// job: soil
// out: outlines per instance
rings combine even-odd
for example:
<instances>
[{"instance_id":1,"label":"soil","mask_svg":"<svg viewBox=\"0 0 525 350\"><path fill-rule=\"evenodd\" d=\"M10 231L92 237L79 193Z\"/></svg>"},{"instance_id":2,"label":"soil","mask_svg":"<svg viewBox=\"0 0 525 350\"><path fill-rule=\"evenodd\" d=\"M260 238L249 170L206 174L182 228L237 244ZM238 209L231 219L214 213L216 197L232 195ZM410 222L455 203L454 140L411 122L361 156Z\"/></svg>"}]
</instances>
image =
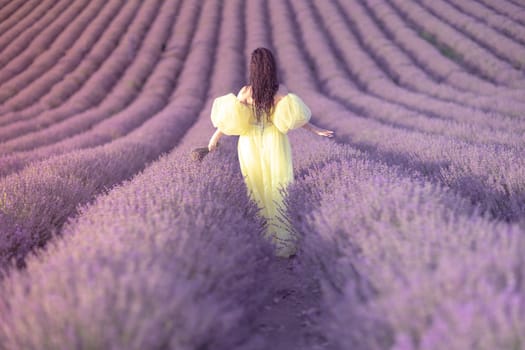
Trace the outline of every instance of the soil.
<instances>
[{"instance_id":1,"label":"soil","mask_svg":"<svg viewBox=\"0 0 525 350\"><path fill-rule=\"evenodd\" d=\"M323 349L334 350L339 349L316 327L319 323L323 312L320 306L321 293L316 281L309 280L301 275L300 257L294 256L290 258L276 258L272 260L270 283L272 287L270 292L264 301L258 317L252 325L252 337L234 350L268 350Z\"/></svg>"}]
</instances>

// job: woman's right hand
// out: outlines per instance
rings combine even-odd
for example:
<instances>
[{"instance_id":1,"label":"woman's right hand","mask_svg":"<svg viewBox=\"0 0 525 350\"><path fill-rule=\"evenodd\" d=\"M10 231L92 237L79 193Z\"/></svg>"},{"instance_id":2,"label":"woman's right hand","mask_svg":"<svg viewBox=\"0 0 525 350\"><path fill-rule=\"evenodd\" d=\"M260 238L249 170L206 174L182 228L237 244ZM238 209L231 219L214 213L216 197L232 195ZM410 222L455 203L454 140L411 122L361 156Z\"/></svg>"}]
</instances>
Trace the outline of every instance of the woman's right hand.
<instances>
[{"instance_id":1,"label":"woman's right hand","mask_svg":"<svg viewBox=\"0 0 525 350\"><path fill-rule=\"evenodd\" d=\"M208 145L208 150L211 152L215 151L217 148L217 142L210 142Z\"/></svg>"}]
</instances>

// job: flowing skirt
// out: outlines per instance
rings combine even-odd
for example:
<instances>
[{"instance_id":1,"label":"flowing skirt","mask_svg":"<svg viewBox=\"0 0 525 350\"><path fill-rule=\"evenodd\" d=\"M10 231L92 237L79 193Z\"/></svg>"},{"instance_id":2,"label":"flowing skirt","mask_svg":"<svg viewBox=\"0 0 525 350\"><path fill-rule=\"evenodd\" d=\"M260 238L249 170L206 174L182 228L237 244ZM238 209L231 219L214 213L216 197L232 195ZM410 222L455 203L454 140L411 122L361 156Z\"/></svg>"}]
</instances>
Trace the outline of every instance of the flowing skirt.
<instances>
[{"instance_id":1,"label":"flowing skirt","mask_svg":"<svg viewBox=\"0 0 525 350\"><path fill-rule=\"evenodd\" d=\"M276 256L288 257L296 252L296 242L290 225L284 213L283 196L282 190L286 190L287 186L294 181L293 172L291 148L287 135L282 133L272 124L268 124L263 128L255 128L247 134L239 136L238 147L238 156L241 170L249 195L258 205L261 209L261 213L267 221L265 236L276 246Z\"/></svg>"}]
</instances>

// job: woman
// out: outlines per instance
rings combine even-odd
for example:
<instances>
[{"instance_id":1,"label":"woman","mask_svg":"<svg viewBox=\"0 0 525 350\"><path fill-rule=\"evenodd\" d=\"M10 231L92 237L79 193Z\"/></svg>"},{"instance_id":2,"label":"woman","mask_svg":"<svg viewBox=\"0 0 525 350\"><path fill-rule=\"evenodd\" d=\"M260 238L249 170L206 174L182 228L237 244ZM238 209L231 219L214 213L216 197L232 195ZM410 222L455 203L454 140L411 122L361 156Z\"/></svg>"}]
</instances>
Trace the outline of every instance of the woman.
<instances>
[{"instance_id":1,"label":"woman","mask_svg":"<svg viewBox=\"0 0 525 350\"><path fill-rule=\"evenodd\" d=\"M249 69L249 85L242 88L236 96L232 93L216 98L211 109L211 121L217 129L209 141L208 148L211 152L216 149L219 138L223 135L239 135L238 146L238 155L241 171L250 196L259 206L268 223L265 237L273 242L277 247L276 256L288 257L294 254L296 250L291 231L285 219L279 215L278 208L282 206L283 199L281 189L285 189L294 179L290 144L286 133L290 130L302 127L320 136L333 137L333 131L319 128L310 123L311 111L297 95L288 92L284 86L278 84L276 63L271 51L265 48L257 48L252 52Z\"/></svg>"}]
</instances>

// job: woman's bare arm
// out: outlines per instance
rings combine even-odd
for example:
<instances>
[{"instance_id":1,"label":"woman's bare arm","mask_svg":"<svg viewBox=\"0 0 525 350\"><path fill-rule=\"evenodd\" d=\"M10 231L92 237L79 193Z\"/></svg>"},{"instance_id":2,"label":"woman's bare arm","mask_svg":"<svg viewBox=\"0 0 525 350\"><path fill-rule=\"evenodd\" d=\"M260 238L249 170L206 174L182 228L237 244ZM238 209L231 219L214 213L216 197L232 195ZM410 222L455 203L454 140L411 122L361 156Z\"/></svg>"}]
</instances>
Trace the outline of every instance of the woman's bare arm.
<instances>
[{"instance_id":1,"label":"woman's bare arm","mask_svg":"<svg viewBox=\"0 0 525 350\"><path fill-rule=\"evenodd\" d=\"M208 146L208 150L210 151L214 151L217 147L218 141L223 134L219 129L217 129L212 136L209 141Z\"/></svg>"},{"instance_id":2,"label":"woman's bare arm","mask_svg":"<svg viewBox=\"0 0 525 350\"><path fill-rule=\"evenodd\" d=\"M316 126L313 124L309 122L304 125L303 128L317 135L331 138L334 136L334 132L331 130L324 129ZM283 97L289 93L288 89L285 85L281 84L279 86L279 91L278 89L277 95L279 99Z\"/></svg>"},{"instance_id":3,"label":"woman's bare arm","mask_svg":"<svg viewBox=\"0 0 525 350\"><path fill-rule=\"evenodd\" d=\"M321 128L320 128L309 122L302 127L309 131L317 135L322 136L328 137L330 138L334 136L334 131Z\"/></svg>"}]
</instances>

